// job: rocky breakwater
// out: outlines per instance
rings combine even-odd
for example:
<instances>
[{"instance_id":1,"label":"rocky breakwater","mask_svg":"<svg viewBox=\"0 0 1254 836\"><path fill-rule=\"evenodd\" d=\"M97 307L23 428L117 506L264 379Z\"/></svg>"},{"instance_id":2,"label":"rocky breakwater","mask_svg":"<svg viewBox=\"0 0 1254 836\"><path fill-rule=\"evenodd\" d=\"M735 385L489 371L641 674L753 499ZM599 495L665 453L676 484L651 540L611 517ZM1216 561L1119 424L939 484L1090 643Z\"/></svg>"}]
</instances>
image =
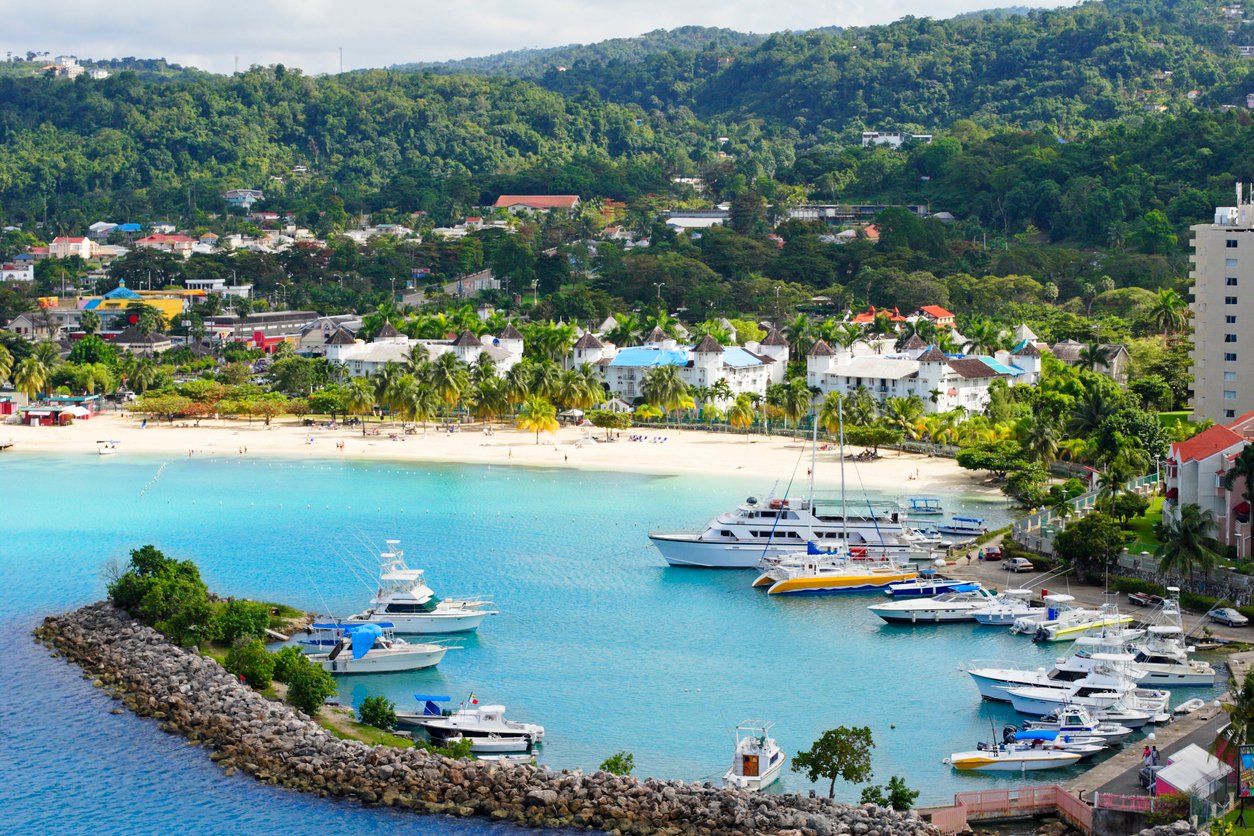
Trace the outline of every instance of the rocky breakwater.
<instances>
[{"instance_id":1,"label":"rocky breakwater","mask_svg":"<svg viewBox=\"0 0 1254 836\"><path fill-rule=\"evenodd\" d=\"M631 833L788 833L802 835L922 836L939 832L911 815L868 806L849 806L804 796L753 794L676 781L640 780L599 772L587 774L528 766L453 760L417 749L376 746L337 738L306 716L243 685L215 661L171 644L164 636L104 602L65 615L47 618L35 632L38 638L84 670L132 711L161 721L161 728L213 749L210 757L227 771L242 770L263 781L303 791L432 813L471 816L548 827L574 827Z\"/></svg>"}]
</instances>

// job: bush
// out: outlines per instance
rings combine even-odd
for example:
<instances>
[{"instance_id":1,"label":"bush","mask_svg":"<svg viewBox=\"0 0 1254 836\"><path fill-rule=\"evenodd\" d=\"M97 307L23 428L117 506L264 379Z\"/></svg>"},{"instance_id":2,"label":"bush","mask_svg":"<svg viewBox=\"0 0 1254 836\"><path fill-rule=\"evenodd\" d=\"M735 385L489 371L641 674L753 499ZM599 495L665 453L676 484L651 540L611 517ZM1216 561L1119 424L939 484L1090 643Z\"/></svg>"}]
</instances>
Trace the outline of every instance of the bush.
<instances>
[{"instance_id":1,"label":"bush","mask_svg":"<svg viewBox=\"0 0 1254 836\"><path fill-rule=\"evenodd\" d=\"M869 803L899 811L905 811L911 809L920 792L907 787L904 779L898 776L892 776L887 786L871 785L863 788L860 803L865 804Z\"/></svg>"},{"instance_id":2,"label":"bush","mask_svg":"<svg viewBox=\"0 0 1254 836\"><path fill-rule=\"evenodd\" d=\"M225 644L235 644L240 638L263 639L269 624L270 613L268 606L256 602L241 600L229 600L220 607L214 619L214 629L216 637Z\"/></svg>"},{"instance_id":3,"label":"bush","mask_svg":"<svg viewBox=\"0 0 1254 836\"><path fill-rule=\"evenodd\" d=\"M269 687L272 681L275 668L275 660L260 640L254 640L238 643L229 650L226 659L225 666L228 671L240 677L253 688L262 689Z\"/></svg>"},{"instance_id":4,"label":"bush","mask_svg":"<svg viewBox=\"0 0 1254 836\"><path fill-rule=\"evenodd\" d=\"M1180 602L1182 607L1189 610L1202 613L1207 612L1216 606L1218 602L1215 598L1198 594L1186 592L1182 592L1180 596Z\"/></svg>"},{"instance_id":5,"label":"bush","mask_svg":"<svg viewBox=\"0 0 1254 836\"><path fill-rule=\"evenodd\" d=\"M184 645L211 638L213 613L208 600L208 591L194 562L172 560L150 544L131 551L129 569L108 585L109 596L115 605L126 610L163 633L176 643Z\"/></svg>"},{"instance_id":6,"label":"bush","mask_svg":"<svg viewBox=\"0 0 1254 836\"><path fill-rule=\"evenodd\" d=\"M282 648L272 655L275 663L273 674L274 680L285 683L290 683L291 675L304 660L304 655L296 645L290 645Z\"/></svg>"},{"instance_id":7,"label":"bush","mask_svg":"<svg viewBox=\"0 0 1254 836\"><path fill-rule=\"evenodd\" d=\"M449 746L442 746L426 740L418 739L414 741L414 747L457 760L468 758L471 754L472 741L464 738Z\"/></svg>"},{"instance_id":8,"label":"bush","mask_svg":"<svg viewBox=\"0 0 1254 836\"><path fill-rule=\"evenodd\" d=\"M302 656L301 661L289 672L287 702L307 714L313 716L317 714L327 698L335 694L337 689L334 678L320 666Z\"/></svg>"},{"instance_id":9,"label":"bush","mask_svg":"<svg viewBox=\"0 0 1254 836\"><path fill-rule=\"evenodd\" d=\"M620 751L604 760L598 769L614 775L625 776L630 775L634 768L634 757L631 753L624 751Z\"/></svg>"},{"instance_id":10,"label":"bush","mask_svg":"<svg viewBox=\"0 0 1254 836\"><path fill-rule=\"evenodd\" d=\"M364 699L358 708L358 715L361 723L381 729L387 730L392 728L396 723L395 704L384 696L371 696Z\"/></svg>"},{"instance_id":11,"label":"bush","mask_svg":"<svg viewBox=\"0 0 1254 836\"><path fill-rule=\"evenodd\" d=\"M1137 593L1166 596L1166 589L1162 586L1152 582L1139 579L1119 576L1110 578L1110 587L1117 592L1121 592L1130 594Z\"/></svg>"}]
</instances>

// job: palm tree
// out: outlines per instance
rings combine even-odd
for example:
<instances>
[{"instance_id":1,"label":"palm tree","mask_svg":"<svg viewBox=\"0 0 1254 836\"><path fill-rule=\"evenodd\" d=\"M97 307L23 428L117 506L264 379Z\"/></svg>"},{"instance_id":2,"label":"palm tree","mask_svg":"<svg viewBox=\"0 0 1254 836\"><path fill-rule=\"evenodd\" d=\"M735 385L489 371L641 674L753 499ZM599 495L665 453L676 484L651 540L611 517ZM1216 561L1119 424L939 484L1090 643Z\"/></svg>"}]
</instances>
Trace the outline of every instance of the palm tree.
<instances>
[{"instance_id":1,"label":"palm tree","mask_svg":"<svg viewBox=\"0 0 1254 836\"><path fill-rule=\"evenodd\" d=\"M511 406L516 406L524 401L531 392L533 370L531 361L525 359L509 369L504 375L506 396Z\"/></svg>"},{"instance_id":2,"label":"palm tree","mask_svg":"<svg viewBox=\"0 0 1254 836\"><path fill-rule=\"evenodd\" d=\"M1095 372L1097 367L1106 363L1108 354L1107 349L1095 341L1092 341L1081 349L1078 355L1076 364Z\"/></svg>"},{"instance_id":3,"label":"palm tree","mask_svg":"<svg viewBox=\"0 0 1254 836\"><path fill-rule=\"evenodd\" d=\"M101 317L94 311L88 310L83 313L80 319L80 327L85 334L89 335L93 335L101 328Z\"/></svg>"},{"instance_id":4,"label":"palm tree","mask_svg":"<svg viewBox=\"0 0 1254 836\"><path fill-rule=\"evenodd\" d=\"M144 357L135 360L127 378L128 386L138 394L143 394L156 383L159 377L159 369L152 358Z\"/></svg>"},{"instance_id":5,"label":"palm tree","mask_svg":"<svg viewBox=\"0 0 1254 836\"><path fill-rule=\"evenodd\" d=\"M1221 703L1228 721L1219 731L1216 746L1220 739L1234 748L1247 745L1254 736L1254 671L1249 671L1241 682L1237 681L1234 676L1230 676L1228 682L1227 699Z\"/></svg>"},{"instance_id":6,"label":"palm tree","mask_svg":"<svg viewBox=\"0 0 1254 836\"><path fill-rule=\"evenodd\" d=\"M615 327L608 331L605 336L613 345L620 346L637 345L642 335L642 324L640 319L637 315L630 313L614 314Z\"/></svg>"},{"instance_id":7,"label":"palm tree","mask_svg":"<svg viewBox=\"0 0 1254 836\"><path fill-rule=\"evenodd\" d=\"M494 379L498 376L495 361L486 353L481 353L475 361L470 367L470 380L473 385L477 385L488 379Z\"/></svg>"},{"instance_id":8,"label":"palm tree","mask_svg":"<svg viewBox=\"0 0 1254 836\"><path fill-rule=\"evenodd\" d=\"M556 399L566 409L587 410L601 402L604 396L604 391L595 372L589 364L582 364L580 367L568 370L561 375L557 388Z\"/></svg>"},{"instance_id":9,"label":"palm tree","mask_svg":"<svg viewBox=\"0 0 1254 836\"><path fill-rule=\"evenodd\" d=\"M1101 386L1090 386L1075 403L1067 427L1068 433L1073 437L1084 437L1096 432L1104 420L1115 411L1116 406L1107 389Z\"/></svg>"},{"instance_id":10,"label":"palm tree","mask_svg":"<svg viewBox=\"0 0 1254 836\"><path fill-rule=\"evenodd\" d=\"M805 357L814 342L813 329L810 317L806 314L800 313L790 322L786 324L783 330L790 343L793 357Z\"/></svg>"},{"instance_id":11,"label":"palm tree","mask_svg":"<svg viewBox=\"0 0 1254 836\"><path fill-rule=\"evenodd\" d=\"M4 345L0 345L0 384L8 379L13 369L13 357L10 351Z\"/></svg>"},{"instance_id":12,"label":"palm tree","mask_svg":"<svg viewBox=\"0 0 1254 836\"><path fill-rule=\"evenodd\" d=\"M754 419L755 411L752 401L746 393L741 393L727 410L726 415L728 421L731 426L740 429L748 429L752 424ZM746 441L750 435L746 433Z\"/></svg>"},{"instance_id":13,"label":"palm tree","mask_svg":"<svg viewBox=\"0 0 1254 836\"><path fill-rule=\"evenodd\" d=\"M915 428L924 411L924 405L922 399L915 393L908 396L898 396L885 399L883 406L883 415L884 421L890 428L899 430L907 437L917 434Z\"/></svg>"},{"instance_id":14,"label":"palm tree","mask_svg":"<svg viewBox=\"0 0 1254 836\"><path fill-rule=\"evenodd\" d=\"M733 392L729 383L726 378L720 378L709 387L709 395L712 400L724 402L732 399Z\"/></svg>"},{"instance_id":15,"label":"palm tree","mask_svg":"<svg viewBox=\"0 0 1254 836\"><path fill-rule=\"evenodd\" d=\"M523 403L519 411L517 421L518 429L526 431L534 431L536 435L536 445L539 441L539 433L544 432L556 432L559 426L556 417L556 409L553 404L543 397L533 395L527 398Z\"/></svg>"},{"instance_id":16,"label":"palm tree","mask_svg":"<svg viewBox=\"0 0 1254 836\"><path fill-rule=\"evenodd\" d=\"M506 393L506 382L500 378L492 377L481 380L472 387L468 397L468 407L471 414L476 418L485 422L492 421L509 411L510 406Z\"/></svg>"},{"instance_id":17,"label":"palm tree","mask_svg":"<svg viewBox=\"0 0 1254 836\"><path fill-rule=\"evenodd\" d=\"M967 329L967 340L963 346L963 350L967 352L990 354L994 353L1002 347L1001 332L997 325L987 320L980 320L971 324Z\"/></svg>"},{"instance_id":18,"label":"palm tree","mask_svg":"<svg viewBox=\"0 0 1254 836\"><path fill-rule=\"evenodd\" d=\"M422 374L430 358L430 352L428 346L422 343L415 343L405 354L405 367L408 372L415 375Z\"/></svg>"},{"instance_id":19,"label":"palm tree","mask_svg":"<svg viewBox=\"0 0 1254 836\"><path fill-rule=\"evenodd\" d=\"M842 322L832 329L831 336L833 341L844 349L849 350L863 337L862 329L857 323L851 322Z\"/></svg>"},{"instance_id":20,"label":"palm tree","mask_svg":"<svg viewBox=\"0 0 1254 836\"><path fill-rule=\"evenodd\" d=\"M858 387L848 397L845 404L845 413L850 424L857 426L866 426L873 422L877 414L877 406L874 398L865 387Z\"/></svg>"},{"instance_id":21,"label":"palm tree","mask_svg":"<svg viewBox=\"0 0 1254 836\"><path fill-rule=\"evenodd\" d=\"M803 377L790 379L784 387L780 404L785 420L796 423L809 412L813 403L814 396Z\"/></svg>"},{"instance_id":22,"label":"palm tree","mask_svg":"<svg viewBox=\"0 0 1254 836\"><path fill-rule=\"evenodd\" d=\"M414 375L405 375L402 379L396 398L397 409L404 420L421 423L425 434L426 423L434 418L437 407L437 400L429 384Z\"/></svg>"},{"instance_id":23,"label":"palm tree","mask_svg":"<svg viewBox=\"0 0 1254 836\"><path fill-rule=\"evenodd\" d=\"M1195 568L1209 571L1219 562L1220 556L1214 549L1215 541L1213 535L1215 528L1214 514L1210 511L1201 509L1198 505L1189 503L1179 506L1177 518L1165 518L1161 527L1162 543L1157 550L1159 572L1187 578Z\"/></svg>"},{"instance_id":24,"label":"palm tree","mask_svg":"<svg viewBox=\"0 0 1254 836\"><path fill-rule=\"evenodd\" d=\"M447 351L430 364L430 381L434 392L451 411L469 388L469 375L467 367L455 354Z\"/></svg>"},{"instance_id":25,"label":"palm tree","mask_svg":"<svg viewBox=\"0 0 1254 836\"><path fill-rule=\"evenodd\" d=\"M370 379L375 388L375 401L389 411L394 411L398 403L398 397L401 380L403 376L401 368L396 362L388 361L383 366L376 370Z\"/></svg>"},{"instance_id":26,"label":"palm tree","mask_svg":"<svg viewBox=\"0 0 1254 836\"><path fill-rule=\"evenodd\" d=\"M32 355L25 358L19 362L13 375L14 383L18 391L22 392L28 399L33 400L44 390L48 380L49 371L47 367L38 357Z\"/></svg>"},{"instance_id":27,"label":"palm tree","mask_svg":"<svg viewBox=\"0 0 1254 836\"><path fill-rule=\"evenodd\" d=\"M1157 294L1148 312L1153 322L1163 330L1164 339L1168 339L1172 334L1182 330L1187 320L1187 302L1175 289L1160 289Z\"/></svg>"},{"instance_id":28,"label":"palm tree","mask_svg":"<svg viewBox=\"0 0 1254 836\"><path fill-rule=\"evenodd\" d=\"M1040 461L1047 469L1057 455L1059 448L1059 438L1057 424L1045 415L1036 415L1030 422L1026 429L1022 440L1025 450L1034 458Z\"/></svg>"},{"instance_id":29,"label":"palm tree","mask_svg":"<svg viewBox=\"0 0 1254 836\"><path fill-rule=\"evenodd\" d=\"M57 343L49 341L42 341L35 345L32 352L33 356L40 360L49 372L55 369L61 362L60 348Z\"/></svg>"},{"instance_id":30,"label":"palm tree","mask_svg":"<svg viewBox=\"0 0 1254 836\"><path fill-rule=\"evenodd\" d=\"M348 411L354 415L367 416L373 412L376 402L376 388L368 378L362 377L354 377L348 385L346 396ZM365 423L363 419L362 435L366 434Z\"/></svg>"},{"instance_id":31,"label":"palm tree","mask_svg":"<svg viewBox=\"0 0 1254 836\"><path fill-rule=\"evenodd\" d=\"M542 360L533 363L530 368L530 378L528 384L528 393L546 398L553 398L556 394L560 382L561 370L558 364L549 360Z\"/></svg>"},{"instance_id":32,"label":"palm tree","mask_svg":"<svg viewBox=\"0 0 1254 836\"><path fill-rule=\"evenodd\" d=\"M831 435L839 431L841 422L844 397L838 392L829 392L825 396L818 409L818 421L825 431Z\"/></svg>"},{"instance_id":33,"label":"palm tree","mask_svg":"<svg viewBox=\"0 0 1254 836\"><path fill-rule=\"evenodd\" d=\"M651 368L642 381L642 391L647 402L659 407L666 413L683 407L684 402L690 399L687 385L680 376L678 367L670 364Z\"/></svg>"}]
</instances>

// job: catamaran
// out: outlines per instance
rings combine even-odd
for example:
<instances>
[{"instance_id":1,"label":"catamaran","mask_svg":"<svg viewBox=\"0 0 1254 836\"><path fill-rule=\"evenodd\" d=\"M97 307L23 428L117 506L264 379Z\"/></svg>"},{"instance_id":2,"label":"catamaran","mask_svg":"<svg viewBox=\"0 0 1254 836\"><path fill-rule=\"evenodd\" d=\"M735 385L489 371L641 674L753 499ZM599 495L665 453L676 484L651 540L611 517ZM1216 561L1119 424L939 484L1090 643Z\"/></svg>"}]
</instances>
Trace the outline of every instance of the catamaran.
<instances>
[{"instance_id":1,"label":"catamaran","mask_svg":"<svg viewBox=\"0 0 1254 836\"><path fill-rule=\"evenodd\" d=\"M487 616L497 614L490 600L482 597L441 599L426 585L423 570L408 568L398 540L386 540L387 550L380 554L379 588L370 608L347 619L347 623L388 623L397 634L446 634L476 630Z\"/></svg>"},{"instance_id":2,"label":"catamaran","mask_svg":"<svg viewBox=\"0 0 1254 836\"><path fill-rule=\"evenodd\" d=\"M916 570L890 560L874 560L820 552L811 544L807 551L765 560L762 573L753 583L753 587L766 587L769 595L816 595L878 591L883 590L891 585L918 578Z\"/></svg>"}]
</instances>

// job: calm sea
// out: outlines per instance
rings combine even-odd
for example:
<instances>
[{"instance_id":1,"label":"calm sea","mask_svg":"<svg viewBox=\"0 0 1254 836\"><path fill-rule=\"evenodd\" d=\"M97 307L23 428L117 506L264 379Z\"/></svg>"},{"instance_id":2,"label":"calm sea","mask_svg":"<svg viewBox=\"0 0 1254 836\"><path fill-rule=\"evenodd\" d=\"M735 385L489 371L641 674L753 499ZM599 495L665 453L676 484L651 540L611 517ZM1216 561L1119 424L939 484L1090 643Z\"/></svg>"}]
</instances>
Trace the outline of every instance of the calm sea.
<instances>
[{"instance_id":1,"label":"calm sea","mask_svg":"<svg viewBox=\"0 0 1254 836\"><path fill-rule=\"evenodd\" d=\"M996 630L964 626L891 628L866 611L870 596L777 600L749 587L753 573L669 569L648 543L647 530L696 528L750 494L768 494L776 475L757 480L455 466L122 457L0 457L4 493L0 508L0 623L10 660L0 698L0 787L6 829L55 824L57 831L196 832L382 832L415 825L412 817L275 790L241 777L226 779L201 751L158 731L153 722L107 712L114 703L29 640L28 631L41 617L103 596L102 563L146 542L198 563L213 590L344 615L364 607L374 586L369 567L385 539L395 537L441 595L490 593L501 611L432 671L341 680L341 699L354 703L376 693L408 706L416 692L504 703L513 717L544 723L547 733L541 761L557 768L594 769L609 753L632 751L639 774L690 780L716 779L727 767L736 723L752 717L774 720L774 736L792 753L834 725L869 725L874 732L876 780L901 775L922 792L920 803L946 801L954 792L1014 783L1019 779L954 774L940 759L968 747L1014 717L1012 711L983 703L959 664L974 658L1001 658L1047 666L1058 652ZM945 496L948 510L1005 521L1005 506L973 497ZM419 820L425 832L504 832L485 824L432 818ZM783 789L808 790L803 777L786 772ZM853 789L841 787L837 797L856 801Z\"/></svg>"}]
</instances>

